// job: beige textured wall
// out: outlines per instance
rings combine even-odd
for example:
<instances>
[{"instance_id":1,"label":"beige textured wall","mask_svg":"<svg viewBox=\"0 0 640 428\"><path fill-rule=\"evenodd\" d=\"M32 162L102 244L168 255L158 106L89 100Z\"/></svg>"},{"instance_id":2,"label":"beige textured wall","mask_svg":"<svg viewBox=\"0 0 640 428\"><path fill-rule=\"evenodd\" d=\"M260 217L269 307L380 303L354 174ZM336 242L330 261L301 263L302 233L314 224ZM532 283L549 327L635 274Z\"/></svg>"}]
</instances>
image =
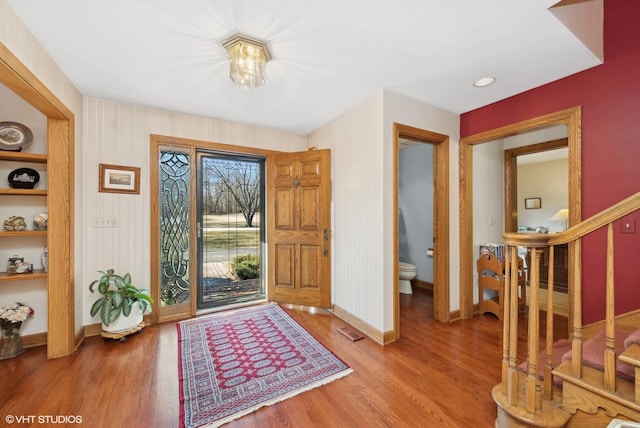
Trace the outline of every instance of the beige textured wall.
<instances>
[{"instance_id":1,"label":"beige textured wall","mask_svg":"<svg viewBox=\"0 0 640 428\"><path fill-rule=\"evenodd\" d=\"M184 114L90 97L84 97L84 149L82 158L83 180L78 192L82 193L82 223L76 228L82 237L85 250L80 256L79 264L83 267L79 282L85 285L83 323L89 325L100 321L97 317L92 319L89 315L89 307L96 298L85 287L97 276L96 271L111 268L123 272L130 272L138 285L145 287L149 285L149 267L151 254L150 241L150 180L155 179L149 176L150 156L150 134L156 134L233 145L283 151L305 151L307 147L306 136L215 119ZM98 169L100 163L141 167L140 195L98 193ZM117 227L103 228L94 227L95 220L102 217L115 219Z\"/></svg>"},{"instance_id":2,"label":"beige textured wall","mask_svg":"<svg viewBox=\"0 0 640 428\"><path fill-rule=\"evenodd\" d=\"M450 135L450 191L451 233L450 239L451 260L458 260L458 162L459 116L393 93L380 92L310 135L308 145L332 149L333 207L333 302L348 312L381 332L391 331L393 327L393 284L395 273L393 269L393 194L393 122L399 123L444 134ZM455 263L451 263L451 308L459 308L459 277Z\"/></svg>"},{"instance_id":3,"label":"beige textured wall","mask_svg":"<svg viewBox=\"0 0 640 428\"><path fill-rule=\"evenodd\" d=\"M332 193L333 197L332 214L332 302L382 332L384 323L383 280L384 268L383 252L382 185L382 126L383 116L382 93L379 93L309 135L309 145L324 149L331 149L332 169Z\"/></svg>"}]
</instances>

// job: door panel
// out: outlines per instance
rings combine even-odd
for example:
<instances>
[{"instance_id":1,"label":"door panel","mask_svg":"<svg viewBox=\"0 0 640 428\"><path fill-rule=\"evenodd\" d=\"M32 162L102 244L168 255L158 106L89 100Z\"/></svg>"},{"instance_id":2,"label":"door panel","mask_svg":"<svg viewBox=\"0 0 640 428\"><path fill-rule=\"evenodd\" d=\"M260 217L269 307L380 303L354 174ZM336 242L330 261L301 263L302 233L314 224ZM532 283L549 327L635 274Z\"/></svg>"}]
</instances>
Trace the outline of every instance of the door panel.
<instances>
[{"instance_id":1,"label":"door panel","mask_svg":"<svg viewBox=\"0 0 640 428\"><path fill-rule=\"evenodd\" d=\"M277 179L293 179L294 175L293 171L294 163L291 161L282 161L280 162L276 162L275 168L275 172L274 177Z\"/></svg>"},{"instance_id":2,"label":"door panel","mask_svg":"<svg viewBox=\"0 0 640 428\"><path fill-rule=\"evenodd\" d=\"M300 250L300 259L302 268L301 271L301 277L300 284L302 289L319 289L322 276L321 264L322 252L320 246L310 245L301 245Z\"/></svg>"},{"instance_id":3,"label":"door panel","mask_svg":"<svg viewBox=\"0 0 640 428\"><path fill-rule=\"evenodd\" d=\"M322 226L317 222L321 220L320 209L320 196L318 187L314 186L301 189L301 228L308 230L317 230Z\"/></svg>"},{"instance_id":4,"label":"door panel","mask_svg":"<svg viewBox=\"0 0 640 428\"><path fill-rule=\"evenodd\" d=\"M294 211L295 207L293 202L294 200L294 192L292 188L277 188L274 196L275 200L275 220L276 224L275 227L280 230L290 229L294 229Z\"/></svg>"},{"instance_id":5,"label":"door panel","mask_svg":"<svg viewBox=\"0 0 640 428\"><path fill-rule=\"evenodd\" d=\"M331 298L330 285L330 154L329 150L315 150L307 152L280 154L269 157L267 167L269 180L267 193L274 196L268 198L268 220L269 266L268 299L272 301L319 307L329 307Z\"/></svg>"},{"instance_id":6,"label":"door panel","mask_svg":"<svg viewBox=\"0 0 640 428\"><path fill-rule=\"evenodd\" d=\"M316 160L311 160L307 161L303 161L300 163L301 167L301 178L305 179L314 178L319 178L321 174L320 169L320 163Z\"/></svg>"},{"instance_id":7,"label":"door panel","mask_svg":"<svg viewBox=\"0 0 640 428\"><path fill-rule=\"evenodd\" d=\"M286 245L276 245L274 253L275 271L275 276L274 280L277 287L286 288L294 288L294 259L295 249L294 245L284 244Z\"/></svg>"}]
</instances>

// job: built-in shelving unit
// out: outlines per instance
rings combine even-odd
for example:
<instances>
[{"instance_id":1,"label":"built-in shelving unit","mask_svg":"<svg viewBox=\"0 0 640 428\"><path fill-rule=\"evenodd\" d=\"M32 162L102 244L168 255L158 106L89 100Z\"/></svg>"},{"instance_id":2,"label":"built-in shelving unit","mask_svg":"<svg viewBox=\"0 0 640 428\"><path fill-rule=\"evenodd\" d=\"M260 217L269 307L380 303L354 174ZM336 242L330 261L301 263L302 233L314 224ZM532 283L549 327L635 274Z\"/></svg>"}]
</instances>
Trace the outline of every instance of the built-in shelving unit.
<instances>
[{"instance_id":1,"label":"built-in shelving unit","mask_svg":"<svg viewBox=\"0 0 640 428\"><path fill-rule=\"evenodd\" d=\"M0 42L0 82L20 99L46 117L46 126L40 121L36 127L32 120L39 121L41 117L26 110L5 110L5 115L0 120L21 122L37 131L38 138L33 147L19 152L0 151L0 163L13 165L32 164L34 168L46 174L46 184L40 184L40 189L8 189L8 185L0 184L0 206L6 202L4 215L20 215L20 207L25 206L24 216L33 215L33 209L27 209L27 205L41 207L49 213L48 232L30 230L17 232L0 232L0 247L39 249L31 252L30 262L45 244L49 249L48 273L38 269L26 274L0 274L0 292L13 288L12 283L36 278L36 288L41 282L46 300L46 334L42 335L47 346L47 358L55 358L69 355L78 347L83 336L76 335L75 316L76 310L74 276L73 224L74 220L74 157L75 121L74 112L4 45ZM56 88L81 112L81 99L74 91L64 92L64 84ZM1 99L0 104L8 101Z\"/></svg>"},{"instance_id":2,"label":"built-in shelving unit","mask_svg":"<svg viewBox=\"0 0 640 428\"><path fill-rule=\"evenodd\" d=\"M42 154L37 154L21 152L0 151L0 161L4 161L15 162L21 165L25 163L32 163L47 164L47 156ZM35 279L46 279L49 274L42 269L35 269L31 272L25 273L14 273L0 272L0 283L5 282L17 281ZM0 196L47 196L47 189L27 189L5 188L0 188ZM2 244L2 238L43 237L47 237L47 231L35 230L13 231L6 231L2 230L0 233L0 247ZM46 238L44 244L46 246Z\"/></svg>"}]
</instances>

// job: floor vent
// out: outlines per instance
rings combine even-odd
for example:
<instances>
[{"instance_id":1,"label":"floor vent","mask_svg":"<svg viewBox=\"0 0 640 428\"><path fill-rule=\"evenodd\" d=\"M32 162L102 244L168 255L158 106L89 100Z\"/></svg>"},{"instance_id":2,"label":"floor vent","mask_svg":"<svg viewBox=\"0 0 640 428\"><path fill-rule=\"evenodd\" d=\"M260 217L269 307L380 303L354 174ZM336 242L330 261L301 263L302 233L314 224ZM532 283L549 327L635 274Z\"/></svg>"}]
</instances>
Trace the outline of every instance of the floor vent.
<instances>
[{"instance_id":1,"label":"floor vent","mask_svg":"<svg viewBox=\"0 0 640 428\"><path fill-rule=\"evenodd\" d=\"M364 336L359 333L358 332L347 327L337 328L338 331L352 341L356 341L364 338Z\"/></svg>"}]
</instances>

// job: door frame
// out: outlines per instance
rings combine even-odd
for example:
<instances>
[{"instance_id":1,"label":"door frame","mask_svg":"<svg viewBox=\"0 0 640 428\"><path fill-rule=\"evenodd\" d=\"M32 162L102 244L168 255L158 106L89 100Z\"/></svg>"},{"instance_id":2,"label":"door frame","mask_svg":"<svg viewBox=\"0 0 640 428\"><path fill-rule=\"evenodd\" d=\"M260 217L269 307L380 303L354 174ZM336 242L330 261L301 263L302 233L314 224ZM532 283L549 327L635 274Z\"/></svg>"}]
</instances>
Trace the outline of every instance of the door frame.
<instances>
[{"instance_id":1,"label":"door frame","mask_svg":"<svg viewBox=\"0 0 640 428\"><path fill-rule=\"evenodd\" d=\"M75 118L74 113L9 50L4 44L0 42L0 82L47 118L47 206L49 211L47 244L49 248L53 247L55 236L55 251L50 251L47 279L47 332L34 335L34 343L41 344L46 342L48 359L71 355L79 345L83 337L83 333L75 334L76 293L74 271L74 200Z\"/></svg>"},{"instance_id":2,"label":"door frame","mask_svg":"<svg viewBox=\"0 0 640 428\"><path fill-rule=\"evenodd\" d=\"M196 288L195 282L191 280L190 289L192 294L189 303L160 307L160 262L158 254L160 238L159 215L160 211L159 200L159 168L157 155L162 148L175 148L189 151L193 166L197 162L194 155L198 149L225 152L231 154L245 154L265 157L267 163L269 155L283 152L252 147L241 146L176 137L150 134L150 187L151 191L150 228L150 293L154 301L153 310L150 315L152 323L176 321L193 317L197 312L197 303L195 298ZM191 230L190 243L196 243L196 230L195 209L190 214ZM196 190L196 168L191 168L190 173L191 189ZM197 278L196 263L192 263L190 267L190 278ZM196 245L190 245L190 260L196 260ZM191 191L191 206L196 207L195 199L196 192Z\"/></svg>"},{"instance_id":3,"label":"door frame","mask_svg":"<svg viewBox=\"0 0 640 428\"><path fill-rule=\"evenodd\" d=\"M474 312L473 297L474 280L473 273L474 269L473 244L473 146L499 139L547 127L558 125L566 125L569 151L569 224L578 224L581 220L581 106L564 110L461 138L459 153L460 177L459 187L460 249L459 265L460 277L460 316L464 319L472 318ZM574 260L575 254L579 254L580 241L569 247L569 265L574 266L575 261L581 271L581 259ZM569 286L569 326L573 325L573 303L572 299L573 285L570 279Z\"/></svg>"},{"instance_id":4,"label":"door frame","mask_svg":"<svg viewBox=\"0 0 640 428\"><path fill-rule=\"evenodd\" d=\"M399 140L403 138L422 143L433 145L434 150L433 161L434 193L433 191L434 221L434 280L433 295L434 319L443 322L449 322L450 318L449 249L449 136L442 134L397 123L393 123L393 240L394 244L393 261L393 316L394 334L397 340L400 336L399 278L398 274L399 250L398 188L399 184Z\"/></svg>"},{"instance_id":5,"label":"door frame","mask_svg":"<svg viewBox=\"0 0 640 428\"><path fill-rule=\"evenodd\" d=\"M504 150L504 169L505 193L504 228L505 232L517 232L518 219L517 200L517 158L520 156L548 151L568 147L568 137L560 139Z\"/></svg>"}]
</instances>

